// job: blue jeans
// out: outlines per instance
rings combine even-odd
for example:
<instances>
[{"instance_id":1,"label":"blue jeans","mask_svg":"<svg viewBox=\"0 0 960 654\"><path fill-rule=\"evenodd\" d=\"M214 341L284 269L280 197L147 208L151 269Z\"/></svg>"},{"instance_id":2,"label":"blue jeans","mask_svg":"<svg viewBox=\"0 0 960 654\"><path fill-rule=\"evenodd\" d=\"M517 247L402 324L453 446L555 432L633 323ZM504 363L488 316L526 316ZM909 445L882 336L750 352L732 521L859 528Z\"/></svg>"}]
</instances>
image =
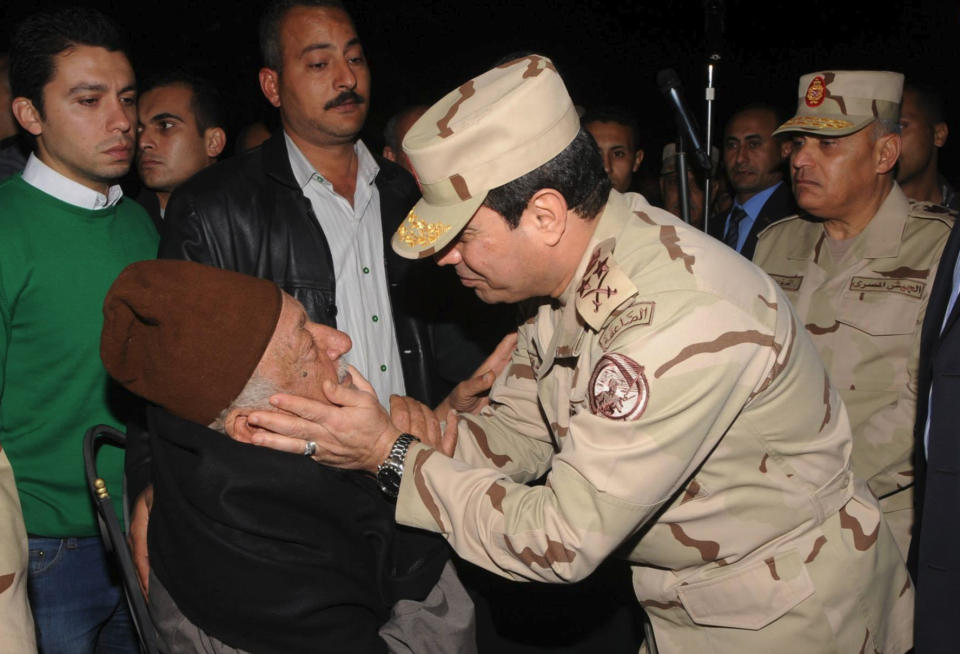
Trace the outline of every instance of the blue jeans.
<instances>
[{"instance_id":1,"label":"blue jeans","mask_svg":"<svg viewBox=\"0 0 960 654\"><path fill-rule=\"evenodd\" d=\"M41 654L140 654L139 644L129 615L125 597L117 575L113 573L101 540L97 537L59 539L53 538L29 537L29 559L28 592L37 630L38 647Z\"/></svg>"}]
</instances>

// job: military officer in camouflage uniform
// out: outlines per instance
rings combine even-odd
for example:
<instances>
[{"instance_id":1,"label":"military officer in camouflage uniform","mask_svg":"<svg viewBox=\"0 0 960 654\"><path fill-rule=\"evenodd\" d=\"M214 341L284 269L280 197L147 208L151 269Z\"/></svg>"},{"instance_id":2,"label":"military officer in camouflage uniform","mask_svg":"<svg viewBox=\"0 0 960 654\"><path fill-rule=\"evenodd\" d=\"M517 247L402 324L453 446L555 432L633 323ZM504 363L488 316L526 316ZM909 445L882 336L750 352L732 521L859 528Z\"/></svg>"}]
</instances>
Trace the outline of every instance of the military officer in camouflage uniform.
<instances>
[{"instance_id":1,"label":"military officer in camouflage uniform","mask_svg":"<svg viewBox=\"0 0 960 654\"><path fill-rule=\"evenodd\" d=\"M611 191L596 147L579 128L572 102L548 58L531 56L502 65L462 85L428 110L409 132L403 144L422 186L423 197L394 236L393 247L407 257L435 256L487 302L546 297L535 318L521 327L517 347L480 414L449 421L443 441L423 444L400 432L367 392L327 386L323 391L338 408L286 395L271 400L291 414L253 413L250 420L265 430L255 441L377 474L384 492L397 495L396 521L445 535L460 556L507 578L561 583L584 579L606 556L620 555L632 562L635 593L650 617L659 652L906 652L911 646L913 589L875 498L850 469L850 424L813 345L777 285L739 254L641 199ZM291 435L317 442L317 447L297 441L276 434ZM547 472L546 485L525 485Z\"/></svg>"},{"instance_id":2,"label":"military officer in camouflage uniform","mask_svg":"<svg viewBox=\"0 0 960 654\"><path fill-rule=\"evenodd\" d=\"M18 494L15 487L13 471L5 453L0 444L0 654L30 654L37 651L32 613L27 598L27 581L28 553L27 538Z\"/></svg>"},{"instance_id":3,"label":"military officer in camouflage uniform","mask_svg":"<svg viewBox=\"0 0 960 654\"><path fill-rule=\"evenodd\" d=\"M874 71L824 71L800 77L798 113L774 132L792 135L791 175L797 202L805 214L786 218L761 232L753 260L781 286L813 340L847 408L854 436L853 465L856 476L866 479L879 501L905 559L909 545L913 514L913 439L921 326L938 262L953 221L952 213L940 206L908 200L894 179L894 166L900 152L899 113L903 76L898 73Z\"/></svg>"}]
</instances>

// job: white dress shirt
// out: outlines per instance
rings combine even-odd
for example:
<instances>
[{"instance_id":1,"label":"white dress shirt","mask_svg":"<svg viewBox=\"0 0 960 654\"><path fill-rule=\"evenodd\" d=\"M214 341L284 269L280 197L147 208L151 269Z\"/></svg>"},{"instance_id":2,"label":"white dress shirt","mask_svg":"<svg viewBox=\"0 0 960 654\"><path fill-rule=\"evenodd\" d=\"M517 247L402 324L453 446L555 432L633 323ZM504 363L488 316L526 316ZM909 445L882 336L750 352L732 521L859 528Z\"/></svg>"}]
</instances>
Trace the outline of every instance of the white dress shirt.
<instances>
[{"instance_id":1,"label":"white dress shirt","mask_svg":"<svg viewBox=\"0 0 960 654\"><path fill-rule=\"evenodd\" d=\"M35 154L31 153L22 173L23 180L39 190L59 200L78 207L90 210L95 210L114 206L121 198L123 194L120 185L113 185L109 187L107 196L66 177L41 161Z\"/></svg>"},{"instance_id":2,"label":"white dress shirt","mask_svg":"<svg viewBox=\"0 0 960 654\"><path fill-rule=\"evenodd\" d=\"M359 139L354 147L358 160L357 180L352 204L334 190L332 183L317 172L289 136L285 134L288 154L294 177L311 205L329 245L334 265L338 329L347 333L352 339L353 347L344 360L358 369L372 384L381 403L388 407L389 394L405 394L399 350L388 292L384 255L379 193L374 183L379 167L365 145Z\"/></svg>"}]
</instances>

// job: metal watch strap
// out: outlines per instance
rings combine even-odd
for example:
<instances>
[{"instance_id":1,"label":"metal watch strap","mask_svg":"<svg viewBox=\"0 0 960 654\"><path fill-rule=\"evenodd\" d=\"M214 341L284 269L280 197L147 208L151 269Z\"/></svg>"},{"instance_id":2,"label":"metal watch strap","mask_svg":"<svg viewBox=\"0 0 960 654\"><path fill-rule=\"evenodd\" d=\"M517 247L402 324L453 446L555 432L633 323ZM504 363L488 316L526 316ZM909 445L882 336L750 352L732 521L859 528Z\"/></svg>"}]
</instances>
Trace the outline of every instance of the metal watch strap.
<instances>
[{"instance_id":1,"label":"metal watch strap","mask_svg":"<svg viewBox=\"0 0 960 654\"><path fill-rule=\"evenodd\" d=\"M395 441L386 460L377 467L377 480L381 491L391 499L395 499L398 495L404 469L404 462L407 451L412 442L419 442L417 438L409 434L403 433Z\"/></svg>"}]
</instances>

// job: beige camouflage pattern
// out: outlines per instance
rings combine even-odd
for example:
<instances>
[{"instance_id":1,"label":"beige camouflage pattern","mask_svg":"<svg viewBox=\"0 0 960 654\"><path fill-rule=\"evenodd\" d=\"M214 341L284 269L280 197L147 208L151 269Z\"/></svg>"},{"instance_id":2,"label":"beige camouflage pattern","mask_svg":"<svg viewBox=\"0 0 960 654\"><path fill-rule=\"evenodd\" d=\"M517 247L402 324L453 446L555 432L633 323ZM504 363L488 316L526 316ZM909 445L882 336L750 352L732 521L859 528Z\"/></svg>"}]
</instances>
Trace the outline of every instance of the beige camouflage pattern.
<instances>
[{"instance_id":1,"label":"beige camouflage pattern","mask_svg":"<svg viewBox=\"0 0 960 654\"><path fill-rule=\"evenodd\" d=\"M774 135L784 132L804 132L829 136L843 136L857 132L877 119L887 120L895 124L899 119L899 106L901 101L904 76L899 73L884 71L841 71L816 72L801 76L799 83L797 113L773 132Z\"/></svg>"},{"instance_id":2,"label":"beige camouflage pattern","mask_svg":"<svg viewBox=\"0 0 960 654\"><path fill-rule=\"evenodd\" d=\"M822 224L796 216L783 219L760 233L754 261L779 283L801 318L847 408L854 437L853 464L856 475L866 480L879 499L904 558L908 550L913 516L913 432L916 406L918 361L922 323L939 259L954 219L949 209L909 200L896 183L878 211L839 262L834 262Z\"/></svg>"},{"instance_id":3,"label":"beige camouflage pattern","mask_svg":"<svg viewBox=\"0 0 960 654\"><path fill-rule=\"evenodd\" d=\"M12 469L5 453L0 446L0 654L29 654L37 652L33 619L28 603L27 592L28 550L27 538Z\"/></svg>"},{"instance_id":4,"label":"beige camouflage pattern","mask_svg":"<svg viewBox=\"0 0 960 654\"><path fill-rule=\"evenodd\" d=\"M553 63L542 55L528 55L493 68L456 88L432 106L417 120L404 137L403 148L415 171L423 196L391 239L392 247L401 256L409 258L427 257L440 250L456 236L483 202L488 191L524 175L556 156L572 142L580 129L579 116Z\"/></svg>"},{"instance_id":5,"label":"beige camouflage pattern","mask_svg":"<svg viewBox=\"0 0 960 654\"><path fill-rule=\"evenodd\" d=\"M584 578L613 553L632 561L635 593L650 617L660 652L904 653L912 644L913 589L875 499L862 482L854 480L850 465L851 436L847 416L810 340L775 283L734 252L635 195L627 198L613 191L571 285L557 301L541 306L536 318L521 327L517 349L491 392L492 403L478 416L462 416L455 460L417 443L409 450L396 511L397 522L442 533L461 556L505 578L566 583ZM524 485L549 470L545 486Z\"/></svg>"}]
</instances>

